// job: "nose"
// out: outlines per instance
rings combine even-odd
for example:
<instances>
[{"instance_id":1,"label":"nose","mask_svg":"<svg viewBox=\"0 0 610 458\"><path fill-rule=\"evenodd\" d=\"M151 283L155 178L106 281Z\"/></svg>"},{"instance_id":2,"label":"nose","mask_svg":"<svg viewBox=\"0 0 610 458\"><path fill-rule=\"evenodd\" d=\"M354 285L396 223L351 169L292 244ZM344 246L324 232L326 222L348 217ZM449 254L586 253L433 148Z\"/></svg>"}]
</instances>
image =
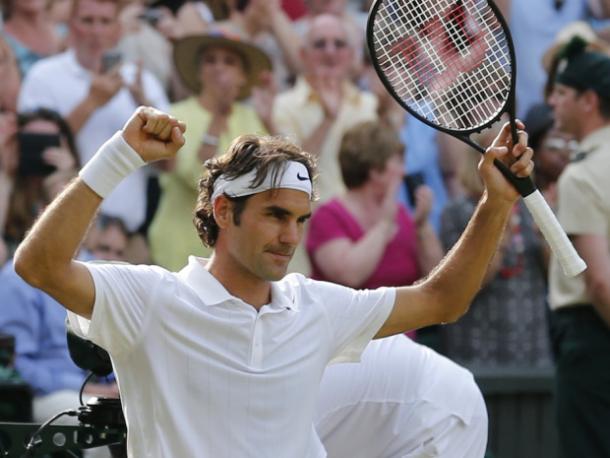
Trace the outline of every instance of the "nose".
<instances>
[{"instance_id":1,"label":"nose","mask_svg":"<svg viewBox=\"0 0 610 458\"><path fill-rule=\"evenodd\" d=\"M281 243L294 246L298 244L300 240L302 233L302 225L300 225L295 221L291 221L283 225L281 233L279 238Z\"/></svg>"}]
</instances>

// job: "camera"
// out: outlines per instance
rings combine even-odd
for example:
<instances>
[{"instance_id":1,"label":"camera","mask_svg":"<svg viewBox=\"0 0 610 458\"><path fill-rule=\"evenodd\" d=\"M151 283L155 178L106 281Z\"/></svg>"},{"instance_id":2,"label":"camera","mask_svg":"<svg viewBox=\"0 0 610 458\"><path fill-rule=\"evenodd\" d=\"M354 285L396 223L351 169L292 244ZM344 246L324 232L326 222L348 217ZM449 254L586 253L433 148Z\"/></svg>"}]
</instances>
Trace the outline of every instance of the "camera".
<instances>
[{"instance_id":1,"label":"camera","mask_svg":"<svg viewBox=\"0 0 610 458\"><path fill-rule=\"evenodd\" d=\"M46 176L52 173L56 170L55 166L46 163L43 157L43 153L48 147L60 147L60 136L57 134L48 134L24 132L20 132L16 135L19 147L19 159L18 174L21 176Z\"/></svg>"}]
</instances>

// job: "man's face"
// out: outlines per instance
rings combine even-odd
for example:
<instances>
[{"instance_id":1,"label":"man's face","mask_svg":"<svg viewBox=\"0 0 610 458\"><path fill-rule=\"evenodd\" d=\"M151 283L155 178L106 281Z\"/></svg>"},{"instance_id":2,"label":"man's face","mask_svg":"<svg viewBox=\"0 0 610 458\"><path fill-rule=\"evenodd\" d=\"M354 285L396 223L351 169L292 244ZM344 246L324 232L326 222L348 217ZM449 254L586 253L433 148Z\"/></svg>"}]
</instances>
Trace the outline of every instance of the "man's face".
<instances>
[{"instance_id":1,"label":"man's face","mask_svg":"<svg viewBox=\"0 0 610 458\"><path fill-rule=\"evenodd\" d=\"M548 102L553 109L555 122L555 128L560 131L575 135L577 138L581 129L581 122L586 113L584 113L581 101L581 96L577 90L571 87L557 83L554 87Z\"/></svg>"},{"instance_id":2,"label":"man's face","mask_svg":"<svg viewBox=\"0 0 610 458\"><path fill-rule=\"evenodd\" d=\"M80 0L70 21L71 43L76 52L78 57L86 56L87 60L99 60L103 54L114 47L117 43L120 37L120 26L118 18L119 13L117 4L109 1L87 0Z\"/></svg>"},{"instance_id":3,"label":"man's face","mask_svg":"<svg viewBox=\"0 0 610 458\"><path fill-rule=\"evenodd\" d=\"M230 98L235 99L246 82L246 77L243 63L240 55L228 48L212 46L205 49L200 58L200 81L204 91L212 91Z\"/></svg>"},{"instance_id":4,"label":"man's face","mask_svg":"<svg viewBox=\"0 0 610 458\"><path fill-rule=\"evenodd\" d=\"M125 261L125 251L128 243L128 239L125 233L115 225L109 225L108 227L102 230L98 230L96 235L95 235L91 252L95 259L111 261Z\"/></svg>"},{"instance_id":5,"label":"man's face","mask_svg":"<svg viewBox=\"0 0 610 458\"><path fill-rule=\"evenodd\" d=\"M323 15L312 20L311 27L306 37L302 55L305 65L309 72L322 77L345 78L349 75L350 68L353 58L353 52L345 26L338 18L328 15Z\"/></svg>"},{"instance_id":6,"label":"man's face","mask_svg":"<svg viewBox=\"0 0 610 458\"><path fill-rule=\"evenodd\" d=\"M283 278L296 248L303 236L305 224L311 213L311 203L308 195L304 192L290 189L279 189L267 191L253 195L248 199L240 216L240 225L231 224L226 229L228 251L236 269L243 275L266 281L275 281Z\"/></svg>"}]
</instances>

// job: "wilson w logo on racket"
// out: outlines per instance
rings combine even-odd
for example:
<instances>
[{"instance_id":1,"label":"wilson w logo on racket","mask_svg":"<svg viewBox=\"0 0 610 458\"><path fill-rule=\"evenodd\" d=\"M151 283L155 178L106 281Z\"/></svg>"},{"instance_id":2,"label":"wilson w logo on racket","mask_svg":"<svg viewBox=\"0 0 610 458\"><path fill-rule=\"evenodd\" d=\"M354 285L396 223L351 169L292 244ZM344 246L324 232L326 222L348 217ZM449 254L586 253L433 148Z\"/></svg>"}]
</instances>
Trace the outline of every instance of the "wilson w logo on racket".
<instances>
[{"instance_id":1,"label":"wilson w logo on racket","mask_svg":"<svg viewBox=\"0 0 610 458\"><path fill-rule=\"evenodd\" d=\"M490 0L376 0L370 10L367 26L367 43L374 67L385 87L400 105L421 121L461 140L482 153L486 150L470 139L470 135L490 127L505 113L509 113L513 142L518 141L514 110L514 98L516 71L515 55L509 29L495 4ZM529 177L523 178L513 175L504 163L495 160L496 166L520 193L533 217L567 275L576 275L586 268L584 261L580 258L546 202Z\"/></svg>"},{"instance_id":2,"label":"wilson w logo on racket","mask_svg":"<svg viewBox=\"0 0 610 458\"><path fill-rule=\"evenodd\" d=\"M486 30L477 28L476 23L470 19L463 4L456 3L451 5L437 17L432 17L423 23L412 21L403 24L404 29L408 33L398 39L390 48L390 59L400 58L416 77L418 82L424 85L429 94L439 91L443 91L455 83L460 74L474 70L482 64L488 49L486 37ZM411 88L417 90L417 86Z\"/></svg>"}]
</instances>

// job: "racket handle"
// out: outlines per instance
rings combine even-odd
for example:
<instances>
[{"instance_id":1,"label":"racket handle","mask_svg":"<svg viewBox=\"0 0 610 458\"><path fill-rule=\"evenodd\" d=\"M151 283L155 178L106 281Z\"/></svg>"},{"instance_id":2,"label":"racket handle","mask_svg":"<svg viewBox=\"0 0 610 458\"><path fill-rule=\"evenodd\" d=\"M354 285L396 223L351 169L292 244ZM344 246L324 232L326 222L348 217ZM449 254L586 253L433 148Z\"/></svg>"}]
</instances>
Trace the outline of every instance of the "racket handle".
<instances>
[{"instance_id":1,"label":"racket handle","mask_svg":"<svg viewBox=\"0 0 610 458\"><path fill-rule=\"evenodd\" d=\"M559 223L555 215L548 205L546 201L538 190L523 198L523 199L535 222L541 231L567 276L574 277L586 269L586 264L580 257L563 229Z\"/></svg>"}]
</instances>

